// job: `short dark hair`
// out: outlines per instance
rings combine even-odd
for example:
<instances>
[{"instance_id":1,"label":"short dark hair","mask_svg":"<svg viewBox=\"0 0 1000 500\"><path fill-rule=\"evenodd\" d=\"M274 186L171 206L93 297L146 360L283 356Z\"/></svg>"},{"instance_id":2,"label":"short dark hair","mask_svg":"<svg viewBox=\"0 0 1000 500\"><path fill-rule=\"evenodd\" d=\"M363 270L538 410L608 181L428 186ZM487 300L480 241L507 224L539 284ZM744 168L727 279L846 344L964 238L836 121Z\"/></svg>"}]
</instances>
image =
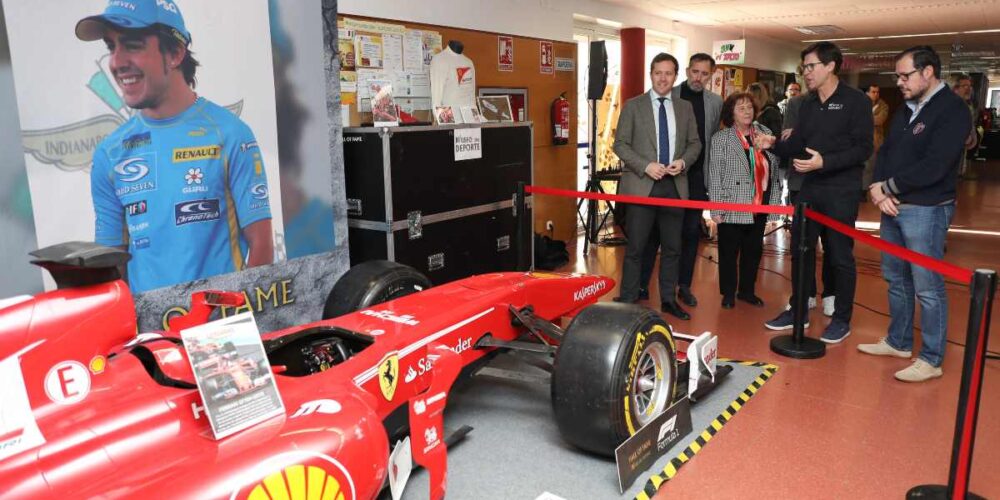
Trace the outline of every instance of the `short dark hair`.
<instances>
[{"instance_id":1,"label":"short dark hair","mask_svg":"<svg viewBox=\"0 0 1000 500\"><path fill-rule=\"evenodd\" d=\"M895 58L896 63L908 55L912 56L914 68L921 72L925 67L930 66L933 68L933 73L936 78L940 79L941 75L941 61L939 56L931 46L925 45L920 45L905 50L899 53Z\"/></svg>"},{"instance_id":2,"label":"short dark hair","mask_svg":"<svg viewBox=\"0 0 1000 500\"><path fill-rule=\"evenodd\" d=\"M794 85L798 86L800 89L801 91L801 84L797 81L791 81L785 86L786 90L789 86Z\"/></svg>"},{"instance_id":3,"label":"short dark hair","mask_svg":"<svg viewBox=\"0 0 1000 500\"><path fill-rule=\"evenodd\" d=\"M736 92L729 95L724 102L720 116L722 124L727 127L732 127L734 123L734 113L736 105L743 100L750 102L753 106L754 110L754 115L755 117L760 109L749 92Z\"/></svg>"},{"instance_id":4,"label":"short dark hair","mask_svg":"<svg viewBox=\"0 0 1000 500\"><path fill-rule=\"evenodd\" d=\"M825 65L831 62L835 62L833 73L838 74L843 61L843 56L838 46L832 42L824 41L820 41L812 44L805 48L800 55L803 62L806 56L812 53L815 53L820 62Z\"/></svg>"},{"instance_id":5,"label":"short dark hair","mask_svg":"<svg viewBox=\"0 0 1000 500\"><path fill-rule=\"evenodd\" d=\"M656 64L665 61L673 62L675 73L679 71L679 64L676 58L670 54L661 52L656 55L652 60L650 64L650 72L652 73Z\"/></svg>"},{"instance_id":6,"label":"short dark hair","mask_svg":"<svg viewBox=\"0 0 1000 500\"><path fill-rule=\"evenodd\" d=\"M169 53L174 53L181 49L185 49L185 55L178 68L182 71L186 83L193 88L197 85L195 75L196 69L200 64L194 57L193 53L188 46L164 29L159 29L154 31L159 40L160 52L165 55Z\"/></svg>"},{"instance_id":7,"label":"short dark hair","mask_svg":"<svg viewBox=\"0 0 1000 500\"><path fill-rule=\"evenodd\" d=\"M880 86L876 83L872 83L866 86L865 86L863 90L867 91L871 90L872 87L880 89Z\"/></svg>"},{"instance_id":8,"label":"short dark hair","mask_svg":"<svg viewBox=\"0 0 1000 500\"><path fill-rule=\"evenodd\" d=\"M706 53L694 53L689 59L689 66L691 66L698 62L702 62L706 61L710 63L710 67L714 68L716 64L714 58L710 55Z\"/></svg>"},{"instance_id":9,"label":"short dark hair","mask_svg":"<svg viewBox=\"0 0 1000 500\"><path fill-rule=\"evenodd\" d=\"M968 73L962 72L954 73L951 76L953 84L958 84L959 82L966 81L972 82L972 78Z\"/></svg>"}]
</instances>

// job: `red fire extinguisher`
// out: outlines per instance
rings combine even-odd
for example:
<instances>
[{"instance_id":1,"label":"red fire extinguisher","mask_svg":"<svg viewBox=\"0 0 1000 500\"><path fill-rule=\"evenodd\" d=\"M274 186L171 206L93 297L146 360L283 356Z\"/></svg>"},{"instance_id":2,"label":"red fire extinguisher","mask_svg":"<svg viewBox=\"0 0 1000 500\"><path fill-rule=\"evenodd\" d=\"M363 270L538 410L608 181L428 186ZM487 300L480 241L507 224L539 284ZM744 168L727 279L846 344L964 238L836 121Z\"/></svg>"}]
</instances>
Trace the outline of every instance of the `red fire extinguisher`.
<instances>
[{"instance_id":1,"label":"red fire extinguisher","mask_svg":"<svg viewBox=\"0 0 1000 500\"><path fill-rule=\"evenodd\" d=\"M570 112L570 105L563 92L558 98L553 101L551 108L551 117L553 128L553 145L559 145L568 144L569 140Z\"/></svg>"}]
</instances>

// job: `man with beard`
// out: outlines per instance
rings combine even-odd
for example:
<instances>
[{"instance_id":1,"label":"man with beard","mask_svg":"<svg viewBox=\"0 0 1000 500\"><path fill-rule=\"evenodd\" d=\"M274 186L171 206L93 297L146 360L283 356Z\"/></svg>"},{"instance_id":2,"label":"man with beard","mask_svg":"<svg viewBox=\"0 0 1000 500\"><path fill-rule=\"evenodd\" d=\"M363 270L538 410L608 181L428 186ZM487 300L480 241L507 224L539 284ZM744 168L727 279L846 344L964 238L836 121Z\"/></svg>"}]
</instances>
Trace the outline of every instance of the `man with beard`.
<instances>
[{"instance_id":1,"label":"man with beard","mask_svg":"<svg viewBox=\"0 0 1000 500\"><path fill-rule=\"evenodd\" d=\"M967 108L961 97L950 91L940 79L941 64L939 56L930 46L916 46L897 55L895 64L896 82L907 104L894 116L875 164L874 182L869 189L872 202L882 211L880 236L883 240L937 259L943 259L945 238L954 212L959 158L971 129ZM944 279L941 274L886 253L882 253L882 273L889 285L888 295L890 315L888 335L875 344L859 344L858 348L862 353L908 359L912 356L915 299L920 303L922 346L917 359L908 367L895 373L895 379L907 382L920 382L941 376L947 338L948 308Z\"/></svg>"},{"instance_id":2,"label":"man with beard","mask_svg":"<svg viewBox=\"0 0 1000 500\"><path fill-rule=\"evenodd\" d=\"M801 51L803 76L809 92L800 106L798 123L786 139L776 143L774 135L757 137L760 148L774 147L776 154L793 158L790 184L797 175L802 181L798 201L809 203L811 208L853 228L857 218L859 193L864 162L872 153L873 121L870 100L858 89L839 81L838 74L843 58L840 49L831 42L818 42ZM822 334L821 340L827 343L840 343L849 335L856 283L856 271L851 237L831 230L824 251L830 254L836 286L835 310L831 321ZM808 220L793 226L792 241L799 241L798 229L804 226L806 232L806 249L814 251L819 233L818 223ZM784 330L793 328L793 315L790 309L764 324L770 330ZM807 258L805 264L805 276L815 276L815 261ZM793 273L793 290L799 290L798 273ZM793 252L793 269L798 261L800 252ZM789 303L793 304L797 301L794 293Z\"/></svg>"},{"instance_id":3,"label":"man with beard","mask_svg":"<svg viewBox=\"0 0 1000 500\"><path fill-rule=\"evenodd\" d=\"M720 96L705 89L712 77L715 66L714 57L704 53L696 53L690 57L686 71L687 81L672 88L671 95L673 100L682 99L691 103L697 123L699 139L702 148L697 160L690 167L686 173L690 200L707 201L707 166L709 162L709 148L705 145L719 128L720 116L723 102ZM701 228L703 209L685 209L681 237L681 250L679 263L677 297L683 303L692 307L697 306L697 300L691 291L691 287L701 234ZM654 226L643 256L642 269L640 280L641 288L639 294L640 299L648 299L648 286L651 276L656 254L660 246L657 228ZM661 298L667 297L673 292L661 290Z\"/></svg>"},{"instance_id":4,"label":"man with beard","mask_svg":"<svg viewBox=\"0 0 1000 500\"><path fill-rule=\"evenodd\" d=\"M969 135L965 142L965 150L969 150L975 148L978 138L975 128L975 123L977 115L975 106L972 101L973 87L971 76L962 72L953 77L953 82L952 89L963 101L966 105L970 114L970 121L973 125ZM959 174L962 177L969 180L975 180L977 177L974 171L968 170L968 158L964 150L961 155Z\"/></svg>"},{"instance_id":5,"label":"man with beard","mask_svg":"<svg viewBox=\"0 0 1000 500\"><path fill-rule=\"evenodd\" d=\"M787 85L785 95L785 99L777 103L782 115L786 114L788 105L793 99L801 94L801 85L794 81Z\"/></svg>"},{"instance_id":6,"label":"man with beard","mask_svg":"<svg viewBox=\"0 0 1000 500\"><path fill-rule=\"evenodd\" d=\"M270 263L273 259L273 245L267 180L259 147L250 128L232 113L194 93L196 62L189 48L192 39L176 4L171 0L110 0L103 13L79 21L74 32L83 41L103 40L109 51L109 67L127 105L138 113L103 140L94 152L91 176L91 190L95 212L95 242L128 249L132 257L126 274L133 293Z\"/></svg>"}]
</instances>

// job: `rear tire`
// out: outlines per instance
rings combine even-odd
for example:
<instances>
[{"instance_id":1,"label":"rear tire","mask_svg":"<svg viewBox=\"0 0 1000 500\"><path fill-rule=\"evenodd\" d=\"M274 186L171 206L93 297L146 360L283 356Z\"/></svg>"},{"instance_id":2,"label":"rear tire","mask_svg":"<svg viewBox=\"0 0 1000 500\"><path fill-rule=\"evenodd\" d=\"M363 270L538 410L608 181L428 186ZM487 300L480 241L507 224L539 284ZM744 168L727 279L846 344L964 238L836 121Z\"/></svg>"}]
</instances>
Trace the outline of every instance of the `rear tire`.
<instances>
[{"instance_id":1,"label":"rear tire","mask_svg":"<svg viewBox=\"0 0 1000 500\"><path fill-rule=\"evenodd\" d=\"M429 279L418 271L406 265L388 261L370 261L351 267L337 282L326 300L323 313L323 319L330 319L378 304L424 290L431 287Z\"/></svg>"},{"instance_id":2,"label":"rear tire","mask_svg":"<svg viewBox=\"0 0 1000 500\"><path fill-rule=\"evenodd\" d=\"M670 328L656 312L640 306L609 302L595 304L586 308L572 320L556 354L551 386L553 409L561 435L570 443L585 450L610 457L620 444L672 404L677 374L675 350Z\"/></svg>"}]
</instances>

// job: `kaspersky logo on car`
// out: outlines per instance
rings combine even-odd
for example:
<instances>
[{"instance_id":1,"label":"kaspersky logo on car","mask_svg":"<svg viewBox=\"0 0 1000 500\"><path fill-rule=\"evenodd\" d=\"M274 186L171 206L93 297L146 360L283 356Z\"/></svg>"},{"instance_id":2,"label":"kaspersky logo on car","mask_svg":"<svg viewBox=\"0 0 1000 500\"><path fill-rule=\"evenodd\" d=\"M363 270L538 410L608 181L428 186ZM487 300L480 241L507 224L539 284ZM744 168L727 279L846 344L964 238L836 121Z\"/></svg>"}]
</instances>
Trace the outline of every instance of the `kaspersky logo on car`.
<instances>
[{"instance_id":1,"label":"kaspersky logo on car","mask_svg":"<svg viewBox=\"0 0 1000 500\"><path fill-rule=\"evenodd\" d=\"M233 491L229 498L233 500L311 499L356 500L357 496L353 479L348 470L338 460L323 454L304 451L297 451L280 454L266 459L251 472L257 472L258 479Z\"/></svg>"},{"instance_id":2,"label":"kaspersky logo on car","mask_svg":"<svg viewBox=\"0 0 1000 500\"><path fill-rule=\"evenodd\" d=\"M574 293L573 296L574 301L582 301L594 295L603 290L607 287L607 283L603 280L602 280L582 288Z\"/></svg>"},{"instance_id":3,"label":"kaspersky logo on car","mask_svg":"<svg viewBox=\"0 0 1000 500\"><path fill-rule=\"evenodd\" d=\"M75 122L56 126L51 128L21 131L22 143L25 154L30 155L42 164L52 165L62 170L69 171L84 170L90 168L94 151L101 141L133 116L137 111L127 106L110 72L108 55L104 55L95 62L100 69L91 75L85 85L110 111ZM225 107L237 116L242 115L243 99ZM125 149L135 148L139 144L126 142ZM143 143L149 143L147 138Z\"/></svg>"}]
</instances>

